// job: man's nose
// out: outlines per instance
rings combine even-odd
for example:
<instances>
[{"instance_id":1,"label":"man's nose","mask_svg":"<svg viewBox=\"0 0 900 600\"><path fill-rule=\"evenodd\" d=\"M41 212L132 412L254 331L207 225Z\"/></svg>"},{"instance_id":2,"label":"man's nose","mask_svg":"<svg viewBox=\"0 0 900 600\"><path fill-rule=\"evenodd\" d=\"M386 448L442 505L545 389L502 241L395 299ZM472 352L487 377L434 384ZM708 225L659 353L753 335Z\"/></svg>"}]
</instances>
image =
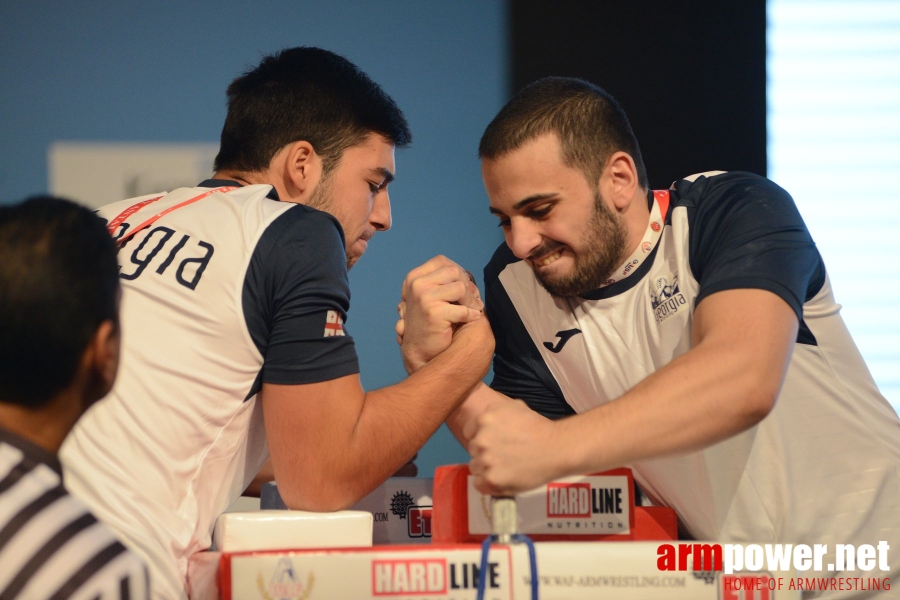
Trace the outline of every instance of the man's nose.
<instances>
[{"instance_id":1,"label":"man's nose","mask_svg":"<svg viewBox=\"0 0 900 600\"><path fill-rule=\"evenodd\" d=\"M542 237L536 227L526 220L519 220L513 219L506 233L506 242L510 249L517 258L524 259L529 257L533 251L539 247L542 243Z\"/></svg>"},{"instance_id":2,"label":"man's nose","mask_svg":"<svg viewBox=\"0 0 900 600\"><path fill-rule=\"evenodd\" d=\"M392 223L390 202L389 195L386 189L378 193L375 198L372 212L370 216L370 222L377 231L386 231L390 229Z\"/></svg>"}]
</instances>

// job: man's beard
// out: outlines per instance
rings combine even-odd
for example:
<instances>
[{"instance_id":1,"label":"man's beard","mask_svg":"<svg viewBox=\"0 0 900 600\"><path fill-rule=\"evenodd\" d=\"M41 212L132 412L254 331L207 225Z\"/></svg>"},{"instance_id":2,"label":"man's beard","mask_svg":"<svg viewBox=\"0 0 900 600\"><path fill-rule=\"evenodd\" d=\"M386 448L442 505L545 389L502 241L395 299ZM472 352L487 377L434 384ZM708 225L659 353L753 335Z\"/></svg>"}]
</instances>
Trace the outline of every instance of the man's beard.
<instances>
[{"instance_id":1,"label":"man's beard","mask_svg":"<svg viewBox=\"0 0 900 600\"><path fill-rule=\"evenodd\" d=\"M332 184L330 172L325 172L312 194L306 205L321 211L326 212L336 218L339 222L346 237L346 229L344 225L343 215L339 211L332 192ZM352 257L347 253L346 260L348 272L355 263L361 256L356 256ZM345 247L345 254L349 248ZM348 244L350 241L345 239Z\"/></svg>"},{"instance_id":2,"label":"man's beard","mask_svg":"<svg viewBox=\"0 0 900 600\"><path fill-rule=\"evenodd\" d=\"M583 249L578 256L573 254L574 262L573 272L565 275L550 277L541 275L539 271L535 269L535 275L542 286L553 296L564 298L579 296L598 288L608 280L614 271L623 261L627 242L626 229L620 218L606 206L599 192L594 193L594 208L587 231L582 241ZM549 242L533 253L538 256L545 256L557 248L561 248L562 244Z\"/></svg>"},{"instance_id":3,"label":"man's beard","mask_svg":"<svg viewBox=\"0 0 900 600\"><path fill-rule=\"evenodd\" d=\"M323 172L321 177L306 205L312 208L334 215L334 205L332 191L332 182L329 172Z\"/></svg>"}]
</instances>

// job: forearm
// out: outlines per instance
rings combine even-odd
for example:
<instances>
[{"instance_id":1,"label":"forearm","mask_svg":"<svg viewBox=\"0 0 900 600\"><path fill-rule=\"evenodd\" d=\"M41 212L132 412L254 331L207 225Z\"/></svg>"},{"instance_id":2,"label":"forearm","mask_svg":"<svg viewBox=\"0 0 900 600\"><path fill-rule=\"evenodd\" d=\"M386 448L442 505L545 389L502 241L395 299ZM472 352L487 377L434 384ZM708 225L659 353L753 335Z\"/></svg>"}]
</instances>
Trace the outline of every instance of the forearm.
<instances>
[{"instance_id":1,"label":"forearm","mask_svg":"<svg viewBox=\"0 0 900 600\"><path fill-rule=\"evenodd\" d=\"M391 475L424 445L445 420L450 412L465 400L474 385L480 384L480 378L464 377L444 377L442 373L426 373L424 367L406 380L396 385L367 393L364 406L357 424L349 440L349 455L343 463L346 481L355 482L356 489L351 495L364 495Z\"/></svg>"},{"instance_id":2,"label":"forearm","mask_svg":"<svg viewBox=\"0 0 900 600\"><path fill-rule=\"evenodd\" d=\"M291 508L324 511L346 508L371 491L410 459L437 429L452 410L458 406L486 373L492 346L485 348L483 338L458 342L407 379L395 385L363 394L361 389L342 388L335 401L345 404L338 410L323 408L309 416L321 423L321 427L312 427L302 442L270 445L282 496ZM281 440L289 439L278 420L267 415L267 431L271 428ZM481 345L474 348L473 341L479 341Z\"/></svg>"},{"instance_id":3,"label":"forearm","mask_svg":"<svg viewBox=\"0 0 900 600\"><path fill-rule=\"evenodd\" d=\"M558 454L561 474L570 474L600 471L652 457L682 453L708 446L732 436L756 424L768 413L780 388L781 377L746 369L747 364L739 355L725 356L720 348L700 348L678 358L646 379L620 398L577 416L559 421L557 437L562 445Z\"/></svg>"},{"instance_id":4,"label":"forearm","mask_svg":"<svg viewBox=\"0 0 900 600\"><path fill-rule=\"evenodd\" d=\"M482 492L497 495L515 494L562 476L601 471L649 458L692 451L719 442L758 423L773 407L786 373L797 334L797 318L790 307L774 294L760 290L735 290L716 293L708 297L695 309L691 349L659 369L618 398L586 412L554 422L538 417L523 404L514 402L492 406L466 426L476 487Z\"/></svg>"},{"instance_id":5,"label":"forearm","mask_svg":"<svg viewBox=\"0 0 900 600\"><path fill-rule=\"evenodd\" d=\"M465 400L455 409L451 412L446 421L449 429L464 448L468 451L470 439L465 433L467 424L473 421L480 415L496 404L510 401L509 397L495 391L483 382L477 384L470 392Z\"/></svg>"}]
</instances>

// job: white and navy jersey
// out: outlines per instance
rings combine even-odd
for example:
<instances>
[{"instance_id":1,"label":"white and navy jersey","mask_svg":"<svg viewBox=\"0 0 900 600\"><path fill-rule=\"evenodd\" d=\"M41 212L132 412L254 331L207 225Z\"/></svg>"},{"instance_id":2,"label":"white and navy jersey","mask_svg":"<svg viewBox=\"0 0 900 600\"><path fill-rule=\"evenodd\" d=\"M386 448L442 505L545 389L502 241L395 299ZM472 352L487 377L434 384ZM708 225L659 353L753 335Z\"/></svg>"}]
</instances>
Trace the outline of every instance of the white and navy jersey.
<instances>
[{"instance_id":1,"label":"white and navy jersey","mask_svg":"<svg viewBox=\"0 0 900 600\"><path fill-rule=\"evenodd\" d=\"M708 173L673 183L658 239L630 275L579 298L553 299L536 279L529 265L516 259L503 244L485 270L487 312L496 336L493 389L522 400L550 419L583 412L622 396L639 382L690 349L693 309L708 295L728 289L757 288L775 293L793 308L801 324L782 391L771 414L751 429L699 452L632 464L637 481L654 501L675 509L689 534L697 539L821 544L887 542L900 549L900 423L887 401L881 396L839 314L822 260L789 194L768 180L746 173ZM652 208L655 194L647 194Z\"/></svg>"},{"instance_id":2,"label":"white and navy jersey","mask_svg":"<svg viewBox=\"0 0 900 600\"><path fill-rule=\"evenodd\" d=\"M119 542L110 529L96 519L82 502L69 494L63 486L59 462L52 454L5 430L0 429L0 598L7 600L78 599L91 600L142 600L150 597L147 571L142 561Z\"/></svg>"},{"instance_id":3,"label":"white and navy jersey","mask_svg":"<svg viewBox=\"0 0 900 600\"><path fill-rule=\"evenodd\" d=\"M216 188L227 188L169 212L122 244L120 251L122 350L120 370L112 393L82 417L60 452L67 485L149 563L153 596L171 599L182 597L189 555L209 547L215 520L242 492L268 457L261 406L256 397L263 383L308 384L359 373L354 343L344 328L350 301L342 228L331 215L300 205L278 201L270 186L210 180L195 188L178 189L141 208L114 228L118 239L151 217ZM98 214L114 226L122 212L154 196L123 201L101 208Z\"/></svg>"}]
</instances>

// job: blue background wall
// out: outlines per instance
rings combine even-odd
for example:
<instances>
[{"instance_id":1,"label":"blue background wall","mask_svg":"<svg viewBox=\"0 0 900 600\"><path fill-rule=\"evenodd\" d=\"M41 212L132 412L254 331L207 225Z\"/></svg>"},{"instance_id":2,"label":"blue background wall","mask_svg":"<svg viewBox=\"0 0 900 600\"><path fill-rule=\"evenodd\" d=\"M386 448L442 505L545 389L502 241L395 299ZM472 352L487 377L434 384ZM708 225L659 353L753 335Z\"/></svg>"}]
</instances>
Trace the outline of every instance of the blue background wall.
<instances>
[{"instance_id":1,"label":"blue background wall","mask_svg":"<svg viewBox=\"0 0 900 600\"><path fill-rule=\"evenodd\" d=\"M110 141L217 142L225 112L225 89L230 81L268 53L290 46L315 45L343 54L380 83L406 113L413 131L414 146L397 154L398 179L391 187L394 223L390 233L376 235L366 255L351 272L353 302L347 326L359 349L363 383L368 390L393 383L405 376L393 334L400 285L406 273L435 254L444 253L478 274L502 237L488 213L475 150L482 131L507 98L506 8L502 0L441 2L332 0L328 2L269 1L264 3L95 1L88 3L14 2L2 0L0 4L0 202L12 202L47 189L47 150L52 141ZM420 474L430 476L436 464L467 461L467 455L444 428L419 455Z\"/></svg>"}]
</instances>

